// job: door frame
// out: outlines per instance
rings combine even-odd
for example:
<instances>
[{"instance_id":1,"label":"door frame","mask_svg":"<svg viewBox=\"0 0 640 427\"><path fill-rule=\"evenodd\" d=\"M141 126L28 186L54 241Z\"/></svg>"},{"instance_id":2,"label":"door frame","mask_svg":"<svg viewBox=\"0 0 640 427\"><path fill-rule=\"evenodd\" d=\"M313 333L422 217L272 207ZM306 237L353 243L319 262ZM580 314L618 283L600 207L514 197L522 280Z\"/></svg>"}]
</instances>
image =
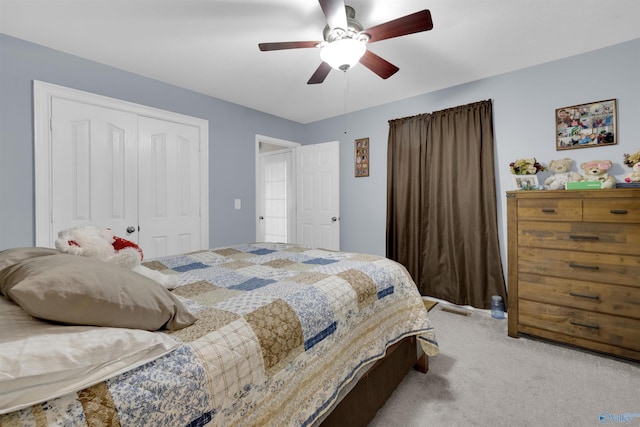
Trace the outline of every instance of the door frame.
<instances>
[{"instance_id":1,"label":"door frame","mask_svg":"<svg viewBox=\"0 0 640 427\"><path fill-rule=\"evenodd\" d=\"M52 236L52 196L51 146L52 132L50 119L52 112L52 98L56 97L69 100L132 113L143 116L190 125L200 129L200 179L201 183L200 198L200 221L201 243L203 249L209 248L209 160L208 151L209 141L207 120L197 118L126 101L95 94L45 82L33 80L34 130L34 166L35 198L35 246L53 247L56 236Z\"/></svg>"},{"instance_id":2,"label":"door frame","mask_svg":"<svg viewBox=\"0 0 640 427\"><path fill-rule=\"evenodd\" d=\"M297 206L296 199L297 195L296 184L296 149L302 144L286 140L258 134L256 134L255 139L255 210L255 230L256 242L259 238L261 196L260 185L260 143L264 143L282 147L282 151L290 151L292 155L291 157L292 167L293 170L291 175L293 180L292 185L293 207ZM297 240L295 233L297 232L297 214L294 212L293 218L289 219L292 223L290 228L294 234L290 239L294 244Z\"/></svg>"}]
</instances>

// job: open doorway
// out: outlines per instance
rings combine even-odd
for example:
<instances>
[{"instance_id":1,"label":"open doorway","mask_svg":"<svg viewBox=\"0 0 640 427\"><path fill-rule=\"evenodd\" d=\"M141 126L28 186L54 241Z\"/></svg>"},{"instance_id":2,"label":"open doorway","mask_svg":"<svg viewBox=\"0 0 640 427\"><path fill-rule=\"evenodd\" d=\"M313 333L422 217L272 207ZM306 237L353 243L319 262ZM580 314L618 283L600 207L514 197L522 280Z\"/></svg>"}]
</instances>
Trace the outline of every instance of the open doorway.
<instances>
[{"instance_id":1,"label":"open doorway","mask_svg":"<svg viewBox=\"0 0 640 427\"><path fill-rule=\"evenodd\" d=\"M296 191L295 150L300 144L256 134L256 242L271 242L296 243Z\"/></svg>"}]
</instances>

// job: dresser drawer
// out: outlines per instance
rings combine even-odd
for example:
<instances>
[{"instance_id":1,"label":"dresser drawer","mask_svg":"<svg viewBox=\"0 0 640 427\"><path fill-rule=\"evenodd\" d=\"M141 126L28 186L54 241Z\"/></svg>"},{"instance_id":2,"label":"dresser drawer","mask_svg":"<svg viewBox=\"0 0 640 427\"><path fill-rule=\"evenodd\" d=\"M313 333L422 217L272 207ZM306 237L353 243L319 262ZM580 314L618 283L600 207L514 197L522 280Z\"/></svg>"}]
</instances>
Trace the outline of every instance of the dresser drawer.
<instances>
[{"instance_id":1,"label":"dresser drawer","mask_svg":"<svg viewBox=\"0 0 640 427\"><path fill-rule=\"evenodd\" d=\"M602 198L597 200L591 199L587 199L583 200L583 220L597 222L633 223L640 224L640 199L628 198L623 199L619 198Z\"/></svg>"},{"instance_id":2,"label":"dresser drawer","mask_svg":"<svg viewBox=\"0 0 640 427\"><path fill-rule=\"evenodd\" d=\"M604 284L523 273L519 275L519 298L550 304L558 305L633 318L640 320L640 288Z\"/></svg>"},{"instance_id":3,"label":"dresser drawer","mask_svg":"<svg viewBox=\"0 0 640 427\"><path fill-rule=\"evenodd\" d=\"M640 320L621 317L600 313L526 300L522 299L519 303L519 322L524 325L574 337L582 338L592 341L611 345L636 351L640 350Z\"/></svg>"},{"instance_id":4,"label":"dresser drawer","mask_svg":"<svg viewBox=\"0 0 640 427\"><path fill-rule=\"evenodd\" d=\"M602 223L530 221L518 221L518 242L520 246L571 250L635 255L640 256L640 224L622 223L624 224Z\"/></svg>"},{"instance_id":5,"label":"dresser drawer","mask_svg":"<svg viewBox=\"0 0 640 427\"><path fill-rule=\"evenodd\" d=\"M519 273L530 273L570 279L582 280L608 284L625 285L640 288L640 257L629 255L620 255L562 250L518 247L518 255L517 268Z\"/></svg>"},{"instance_id":6,"label":"dresser drawer","mask_svg":"<svg viewBox=\"0 0 640 427\"><path fill-rule=\"evenodd\" d=\"M517 210L518 220L558 221L582 221L582 200L578 199L523 199L518 201Z\"/></svg>"}]
</instances>

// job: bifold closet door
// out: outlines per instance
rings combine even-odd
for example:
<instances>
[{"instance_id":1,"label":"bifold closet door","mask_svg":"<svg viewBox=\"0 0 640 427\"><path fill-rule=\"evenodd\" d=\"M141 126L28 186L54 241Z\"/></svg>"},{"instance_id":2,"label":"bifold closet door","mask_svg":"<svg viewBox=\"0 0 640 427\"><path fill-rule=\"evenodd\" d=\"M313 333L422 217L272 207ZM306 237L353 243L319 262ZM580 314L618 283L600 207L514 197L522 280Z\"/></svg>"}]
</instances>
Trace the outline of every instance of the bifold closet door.
<instances>
[{"instance_id":1,"label":"bifold closet door","mask_svg":"<svg viewBox=\"0 0 640 427\"><path fill-rule=\"evenodd\" d=\"M137 242L137 233L127 234L127 228L138 226L138 174L137 170L138 154L138 116L131 113L53 97L52 101L51 132L51 189L52 201L51 216L53 241L60 230L81 225L92 224L111 229L118 235Z\"/></svg>"},{"instance_id":2,"label":"bifold closet door","mask_svg":"<svg viewBox=\"0 0 640 427\"><path fill-rule=\"evenodd\" d=\"M51 216L53 241L59 230L89 224L114 230L115 234L135 242L143 249L146 259L201 249L200 197L201 193L199 149L200 129L195 126L141 116L130 112L53 97L52 101L51 180L52 207Z\"/></svg>"},{"instance_id":3,"label":"bifold closet door","mask_svg":"<svg viewBox=\"0 0 640 427\"><path fill-rule=\"evenodd\" d=\"M193 251L201 248L200 211L200 193L201 189L199 152L200 130L194 126L139 116L139 125L139 214L141 219L139 237L141 247L157 256L162 256Z\"/></svg>"}]
</instances>

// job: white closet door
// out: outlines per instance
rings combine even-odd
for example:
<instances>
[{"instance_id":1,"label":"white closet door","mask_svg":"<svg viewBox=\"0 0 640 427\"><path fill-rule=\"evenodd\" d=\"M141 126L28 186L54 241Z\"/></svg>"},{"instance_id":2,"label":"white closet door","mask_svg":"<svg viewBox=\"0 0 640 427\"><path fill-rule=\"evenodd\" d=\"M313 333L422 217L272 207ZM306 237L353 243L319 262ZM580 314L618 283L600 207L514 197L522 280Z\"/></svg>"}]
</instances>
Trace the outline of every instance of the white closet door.
<instances>
[{"instance_id":1,"label":"white closet door","mask_svg":"<svg viewBox=\"0 0 640 427\"><path fill-rule=\"evenodd\" d=\"M137 140L138 115L130 113L54 97L52 101L51 192L52 199L51 222L52 242L56 239L58 231L75 226L91 224L104 228L111 228L118 235L137 242L136 235L127 235L126 228L138 225Z\"/></svg>"},{"instance_id":2,"label":"white closet door","mask_svg":"<svg viewBox=\"0 0 640 427\"><path fill-rule=\"evenodd\" d=\"M53 247L58 231L62 229L87 224L112 228L117 235L139 243L147 258L208 248L209 242L208 207L208 122L200 119L34 80L34 143L36 226L36 246ZM138 227L145 232L139 236Z\"/></svg>"},{"instance_id":3,"label":"white closet door","mask_svg":"<svg viewBox=\"0 0 640 427\"><path fill-rule=\"evenodd\" d=\"M200 129L194 126L140 116L139 121L139 193L140 227L139 234L140 246L155 257L188 252L201 249L200 206L201 183L200 178Z\"/></svg>"}]
</instances>

